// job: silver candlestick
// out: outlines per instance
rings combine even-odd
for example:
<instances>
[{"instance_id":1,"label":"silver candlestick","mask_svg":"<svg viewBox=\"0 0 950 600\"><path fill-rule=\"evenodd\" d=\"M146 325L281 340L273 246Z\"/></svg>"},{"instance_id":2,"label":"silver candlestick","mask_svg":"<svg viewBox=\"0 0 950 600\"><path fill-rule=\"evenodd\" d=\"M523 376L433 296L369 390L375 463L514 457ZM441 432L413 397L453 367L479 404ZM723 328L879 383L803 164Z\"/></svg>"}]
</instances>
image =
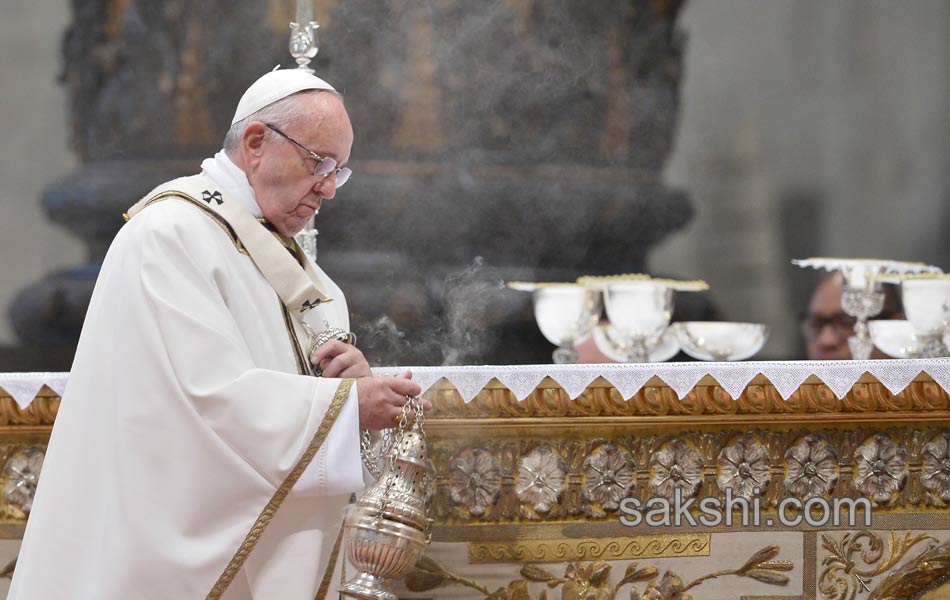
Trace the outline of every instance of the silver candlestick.
<instances>
[{"instance_id":1,"label":"silver candlestick","mask_svg":"<svg viewBox=\"0 0 950 600\"><path fill-rule=\"evenodd\" d=\"M316 32L320 25L315 21L311 21L307 23L290 22L291 34L289 46L289 51L296 61L299 69L303 69L311 73L314 71L309 66L311 59L315 57L318 52L318 48Z\"/></svg>"},{"instance_id":2,"label":"silver candlestick","mask_svg":"<svg viewBox=\"0 0 950 600\"><path fill-rule=\"evenodd\" d=\"M316 34L319 24L312 19L313 9L313 0L297 0L296 21L290 23L291 33L289 45L289 51L296 61L299 68L312 73L313 71L309 66L310 61L318 54L318 42Z\"/></svg>"},{"instance_id":3,"label":"silver candlestick","mask_svg":"<svg viewBox=\"0 0 950 600\"><path fill-rule=\"evenodd\" d=\"M295 235L294 238L300 246L304 253L313 263L317 263L317 241L318 231L315 225L315 217L307 223L302 231Z\"/></svg>"},{"instance_id":4,"label":"silver candlestick","mask_svg":"<svg viewBox=\"0 0 950 600\"><path fill-rule=\"evenodd\" d=\"M309 67L309 63L317 54L319 49L316 31L320 26L312 17L313 8L312 0L297 0L296 21L290 23L291 33L289 43L289 52L297 63L298 68L313 74L313 69ZM315 219L311 219L302 231L294 236L304 253L315 264L317 260L317 238L318 232L315 226Z\"/></svg>"},{"instance_id":5,"label":"silver candlestick","mask_svg":"<svg viewBox=\"0 0 950 600\"><path fill-rule=\"evenodd\" d=\"M841 298L842 309L847 314L855 318L854 334L848 337L848 344L853 358L857 360L864 360L870 358L873 348L873 343L870 336L867 322L869 318L878 315L883 308L885 298L880 283L874 283L862 288L856 288L846 283Z\"/></svg>"}]
</instances>

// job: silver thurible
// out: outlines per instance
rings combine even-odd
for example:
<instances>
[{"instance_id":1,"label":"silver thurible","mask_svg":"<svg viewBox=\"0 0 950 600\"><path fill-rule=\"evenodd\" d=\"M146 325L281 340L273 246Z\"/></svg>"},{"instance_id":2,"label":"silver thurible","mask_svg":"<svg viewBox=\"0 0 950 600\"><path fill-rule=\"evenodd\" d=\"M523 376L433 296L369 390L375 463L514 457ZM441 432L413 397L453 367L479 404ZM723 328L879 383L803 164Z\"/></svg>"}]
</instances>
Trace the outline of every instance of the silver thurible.
<instances>
[{"instance_id":1,"label":"silver thurible","mask_svg":"<svg viewBox=\"0 0 950 600\"><path fill-rule=\"evenodd\" d=\"M420 398L409 398L403 410L398 429L389 437L391 444L384 455L382 472L377 480L357 502L349 507L344 522L344 539L347 559L359 572L338 589L345 596L368 600L398 600L392 589L392 580L404 577L416 564L429 540L432 520L427 516L427 504L433 493L433 468L428 458L423 424L424 420Z\"/></svg>"}]
</instances>

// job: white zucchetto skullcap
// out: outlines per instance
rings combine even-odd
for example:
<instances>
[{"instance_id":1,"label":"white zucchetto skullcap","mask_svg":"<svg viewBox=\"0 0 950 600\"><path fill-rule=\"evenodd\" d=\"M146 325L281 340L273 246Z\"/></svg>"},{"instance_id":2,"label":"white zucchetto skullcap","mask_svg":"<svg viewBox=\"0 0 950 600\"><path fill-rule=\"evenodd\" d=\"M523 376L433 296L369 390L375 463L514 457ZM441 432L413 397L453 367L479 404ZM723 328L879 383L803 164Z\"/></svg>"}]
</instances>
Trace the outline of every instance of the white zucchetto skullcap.
<instances>
[{"instance_id":1,"label":"white zucchetto skullcap","mask_svg":"<svg viewBox=\"0 0 950 600\"><path fill-rule=\"evenodd\" d=\"M303 70L295 69L276 69L262 76L249 87L241 98L239 102L231 124L242 120L261 109L277 101L304 90L323 90L336 91L330 84L314 75Z\"/></svg>"}]
</instances>

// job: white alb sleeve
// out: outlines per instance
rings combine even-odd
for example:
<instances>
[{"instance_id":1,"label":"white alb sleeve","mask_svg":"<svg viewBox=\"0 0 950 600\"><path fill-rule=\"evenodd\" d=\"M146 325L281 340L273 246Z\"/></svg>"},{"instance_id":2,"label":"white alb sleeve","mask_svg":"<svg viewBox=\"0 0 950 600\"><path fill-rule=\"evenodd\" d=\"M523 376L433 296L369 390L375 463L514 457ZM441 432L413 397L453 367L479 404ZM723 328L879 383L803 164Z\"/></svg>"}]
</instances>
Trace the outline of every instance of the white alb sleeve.
<instances>
[{"instance_id":1,"label":"white alb sleeve","mask_svg":"<svg viewBox=\"0 0 950 600\"><path fill-rule=\"evenodd\" d=\"M359 413L357 387L354 383L343 407L323 445L295 485L291 493L300 496L326 496L348 494L362 490L364 486L360 448Z\"/></svg>"}]
</instances>

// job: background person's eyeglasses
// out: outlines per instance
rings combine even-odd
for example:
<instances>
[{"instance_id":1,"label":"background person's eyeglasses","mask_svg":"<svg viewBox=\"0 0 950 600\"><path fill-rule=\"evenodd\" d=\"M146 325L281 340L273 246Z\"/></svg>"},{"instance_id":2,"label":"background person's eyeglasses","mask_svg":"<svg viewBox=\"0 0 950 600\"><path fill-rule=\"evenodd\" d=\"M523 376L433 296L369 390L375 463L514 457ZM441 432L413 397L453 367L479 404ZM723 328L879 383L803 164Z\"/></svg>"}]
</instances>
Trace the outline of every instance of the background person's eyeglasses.
<instances>
[{"instance_id":1,"label":"background person's eyeglasses","mask_svg":"<svg viewBox=\"0 0 950 600\"><path fill-rule=\"evenodd\" d=\"M838 313L828 316L819 315L815 314L805 315L802 325L804 334L806 338L811 339L817 338L821 332L826 327L830 327L833 334L839 338L846 338L854 333L854 327L856 319L844 313Z\"/></svg>"},{"instance_id":2,"label":"background person's eyeglasses","mask_svg":"<svg viewBox=\"0 0 950 600\"><path fill-rule=\"evenodd\" d=\"M312 151L271 124L266 124L266 126L278 134L305 151L317 162L313 172L314 176L325 178L335 173L336 177L336 188L342 187L348 180L353 172L347 167L337 167L337 163L335 159L331 157L323 157Z\"/></svg>"}]
</instances>

